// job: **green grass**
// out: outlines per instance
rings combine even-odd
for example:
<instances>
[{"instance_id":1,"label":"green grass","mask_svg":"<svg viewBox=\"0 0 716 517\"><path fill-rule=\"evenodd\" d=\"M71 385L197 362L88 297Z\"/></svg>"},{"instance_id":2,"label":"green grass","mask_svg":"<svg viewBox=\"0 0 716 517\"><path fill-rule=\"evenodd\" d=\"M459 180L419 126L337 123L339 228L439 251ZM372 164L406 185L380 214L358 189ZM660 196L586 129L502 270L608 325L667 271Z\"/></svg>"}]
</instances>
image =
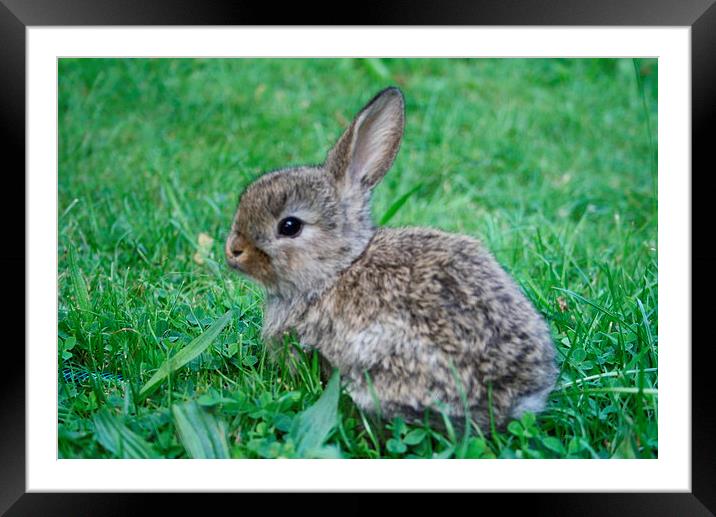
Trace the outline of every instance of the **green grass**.
<instances>
[{"instance_id":1,"label":"green grass","mask_svg":"<svg viewBox=\"0 0 716 517\"><path fill-rule=\"evenodd\" d=\"M657 457L657 323L656 61L544 59L226 60L61 60L59 66L59 265L58 368L121 375L123 380L66 381L59 375L59 456L63 458L337 456L349 458L447 457L562 458ZM562 375L545 411L511 423L505 431L482 437L476 429L466 438L447 430L369 419L334 384L324 391L317 355L302 355L294 368L269 360L260 338L262 293L224 266L222 249L240 190L263 171L292 164L319 163L355 112L378 90L395 83L406 95L407 124L405 138L395 165L375 192L374 217L392 226L425 225L481 237L551 324ZM228 312L216 339L195 340L190 350L168 365L153 389L142 389L163 365Z\"/></svg>"}]
</instances>

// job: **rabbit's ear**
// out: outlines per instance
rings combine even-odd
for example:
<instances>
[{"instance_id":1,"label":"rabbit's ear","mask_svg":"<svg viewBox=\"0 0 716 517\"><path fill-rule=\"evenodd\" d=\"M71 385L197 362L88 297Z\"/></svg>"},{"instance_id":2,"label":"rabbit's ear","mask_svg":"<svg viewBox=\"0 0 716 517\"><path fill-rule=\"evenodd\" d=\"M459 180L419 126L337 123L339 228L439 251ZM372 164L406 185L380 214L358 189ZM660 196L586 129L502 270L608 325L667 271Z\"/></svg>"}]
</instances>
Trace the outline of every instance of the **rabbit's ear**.
<instances>
[{"instance_id":1,"label":"rabbit's ear","mask_svg":"<svg viewBox=\"0 0 716 517\"><path fill-rule=\"evenodd\" d=\"M404 102L402 94L399 89L392 87L379 92L358 114L351 125L344 133L329 154L325 166L329 173L334 175L339 184L352 188L358 187L362 190L370 190L381 180L392 164L399 148L404 126Z\"/></svg>"}]
</instances>

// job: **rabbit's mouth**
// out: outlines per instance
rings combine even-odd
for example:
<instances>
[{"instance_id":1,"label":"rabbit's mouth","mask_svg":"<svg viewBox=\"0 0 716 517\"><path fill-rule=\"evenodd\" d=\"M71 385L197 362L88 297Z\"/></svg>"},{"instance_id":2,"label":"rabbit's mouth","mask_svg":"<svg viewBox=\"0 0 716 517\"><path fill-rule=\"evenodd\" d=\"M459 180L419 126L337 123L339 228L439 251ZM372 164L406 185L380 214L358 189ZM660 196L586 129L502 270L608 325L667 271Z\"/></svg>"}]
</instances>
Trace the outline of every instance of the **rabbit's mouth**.
<instances>
[{"instance_id":1,"label":"rabbit's mouth","mask_svg":"<svg viewBox=\"0 0 716 517\"><path fill-rule=\"evenodd\" d=\"M245 275L264 284L271 284L275 276L272 269L270 258L264 251L257 247L247 239L240 233L233 232L227 239L225 248L227 264L232 268Z\"/></svg>"},{"instance_id":2,"label":"rabbit's mouth","mask_svg":"<svg viewBox=\"0 0 716 517\"><path fill-rule=\"evenodd\" d=\"M227 262L228 266L237 271L244 274L248 274L244 267L240 266L242 265L237 262L232 260L227 259Z\"/></svg>"},{"instance_id":3,"label":"rabbit's mouth","mask_svg":"<svg viewBox=\"0 0 716 517\"><path fill-rule=\"evenodd\" d=\"M247 253L247 260L238 260L234 257L227 257L227 263L229 266L240 274L248 277L263 284L269 284L272 277L270 268L266 264L262 264L263 261L257 257L251 257Z\"/></svg>"}]
</instances>

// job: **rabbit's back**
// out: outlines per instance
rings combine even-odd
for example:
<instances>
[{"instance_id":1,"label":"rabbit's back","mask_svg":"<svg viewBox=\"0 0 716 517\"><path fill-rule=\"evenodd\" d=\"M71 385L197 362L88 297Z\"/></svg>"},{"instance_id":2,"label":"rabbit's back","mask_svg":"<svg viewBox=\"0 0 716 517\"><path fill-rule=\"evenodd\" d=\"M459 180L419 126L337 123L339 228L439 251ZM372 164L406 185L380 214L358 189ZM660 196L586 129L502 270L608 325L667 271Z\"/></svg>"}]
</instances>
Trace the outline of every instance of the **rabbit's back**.
<instances>
[{"instance_id":1,"label":"rabbit's back","mask_svg":"<svg viewBox=\"0 0 716 517\"><path fill-rule=\"evenodd\" d=\"M375 401L370 389L376 392L383 413L420 415L425 407L443 403L451 414L463 414L466 406L481 421L486 414L488 384L491 388L493 411L498 421L521 409L539 410L544 398L553 385L555 375L554 350L546 324L513 281L480 242L470 237L421 228L379 229L365 251L324 295L297 330L303 342L315 346L347 378L354 401L370 411Z\"/></svg>"}]
</instances>

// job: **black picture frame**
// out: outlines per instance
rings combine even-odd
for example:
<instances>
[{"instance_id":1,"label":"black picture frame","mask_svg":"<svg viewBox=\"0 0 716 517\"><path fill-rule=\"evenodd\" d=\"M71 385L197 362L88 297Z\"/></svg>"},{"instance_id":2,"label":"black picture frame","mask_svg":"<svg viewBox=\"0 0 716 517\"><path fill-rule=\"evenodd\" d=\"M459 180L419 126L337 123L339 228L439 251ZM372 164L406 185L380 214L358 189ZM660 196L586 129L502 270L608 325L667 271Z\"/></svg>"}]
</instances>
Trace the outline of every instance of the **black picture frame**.
<instances>
[{"instance_id":1,"label":"black picture frame","mask_svg":"<svg viewBox=\"0 0 716 517\"><path fill-rule=\"evenodd\" d=\"M698 290L692 290L692 323L708 321L716 305L711 294L716 283L710 271L716 263L716 253L708 240L711 218L705 201L712 191L702 183L714 173L709 160L710 142L708 130L715 125L716 101L716 0L609 0L598 2L587 0L515 0L416 2L384 2L372 6L358 4L346 17L327 7L311 10L303 3L278 7L267 3L190 1L186 0L0 0L0 117L2 121L3 177L9 194L2 204L7 242L14 243L1 255L6 284L23 283L16 291L25 300L24 282L27 274L25 263L25 227L15 223L26 199L14 192L25 191L25 55L28 26L139 25L286 25L300 21L309 25L466 25L685 26L691 27L692 119L692 278L698 279ZM476 494L469 497L491 498L510 510L516 504L531 514L568 515L713 515L716 511L716 424L711 346L702 326L692 325L692 489L691 493L549 494ZM6 338L0 377L0 410L3 416L0 443L0 513L11 515L116 515L141 512L146 507L146 494L74 494L25 493L25 352L19 341ZM174 507L191 509L184 494L151 495L167 512ZM373 507L372 497L352 494L350 504L337 507L363 513ZM11 305L21 314L9 319L8 327L20 328L24 343L25 310L33 309L14 300ZM424 505L420 496L412 496L402 509ZM296 508L295 495L286 501L286 509ZM271 511L279 511L278 500L271 498ZM246 494L220 496L235 501ZM11 200L18 200L22 207L15 207Z\"/></svg>"}]
</instances>

